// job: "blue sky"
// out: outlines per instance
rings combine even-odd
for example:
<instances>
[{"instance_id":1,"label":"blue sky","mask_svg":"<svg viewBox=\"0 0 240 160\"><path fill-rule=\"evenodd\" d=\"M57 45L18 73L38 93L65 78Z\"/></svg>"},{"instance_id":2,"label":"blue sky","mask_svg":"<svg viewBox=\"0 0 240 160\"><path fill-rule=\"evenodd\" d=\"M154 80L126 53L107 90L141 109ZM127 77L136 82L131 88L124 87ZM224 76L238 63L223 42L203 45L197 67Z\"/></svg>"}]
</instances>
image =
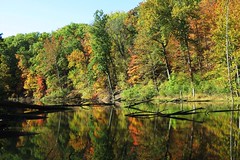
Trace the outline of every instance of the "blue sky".
<instances>
[{"instance_id":1,"label":"blue sky","mask_svg":"<svg viewBox=\"0 0 240 160\"><path fill-rule=\"evenodd\" d=\"M3 37L14 35L18 33L43 32L51 32L56 30L60 28L73 22L76 23L84 23L91 24L93 21L93 15L95 11L101 9L107 14L112 12L121 11L128 11L139 5L138 4L144 0L1 0L0 4L1 8L0 21L0 33L3 33Z\"/></svg>"}]
</instances>

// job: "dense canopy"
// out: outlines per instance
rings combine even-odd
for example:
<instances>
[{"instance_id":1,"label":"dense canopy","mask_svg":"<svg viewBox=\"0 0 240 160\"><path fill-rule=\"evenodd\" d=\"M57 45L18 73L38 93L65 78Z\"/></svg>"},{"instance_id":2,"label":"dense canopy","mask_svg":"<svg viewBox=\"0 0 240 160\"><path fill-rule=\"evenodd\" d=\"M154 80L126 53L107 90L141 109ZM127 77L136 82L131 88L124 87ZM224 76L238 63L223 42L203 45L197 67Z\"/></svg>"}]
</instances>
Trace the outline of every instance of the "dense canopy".
<instances>
[{"instance_id":1,"label":"dense canopy","mask_svg":"<svg viewBox=\"0 0 240 160\"><path fill-rule=\"evenodd\" d=\"M147 0L128 12L116 12L108 15L101 11L96 11L93 24L80 24L72 23L52 33L37 33L19 34L6 38L0 42L0 93L2 98L11 97L33 97L37 98L78 96L88 99L104 99L113 100L120 91L123 98L144 99L157 95L174 95L184 91L188 95L193 92L205 94L229 93L227 69L226 46L226 36L228 45L228 53L231 84L235 95L239 95L240 41L240 5L237 0L231 0L228 5L224 0L184 0L180 1L172 0Z\"/></svg>"}]
</instances>

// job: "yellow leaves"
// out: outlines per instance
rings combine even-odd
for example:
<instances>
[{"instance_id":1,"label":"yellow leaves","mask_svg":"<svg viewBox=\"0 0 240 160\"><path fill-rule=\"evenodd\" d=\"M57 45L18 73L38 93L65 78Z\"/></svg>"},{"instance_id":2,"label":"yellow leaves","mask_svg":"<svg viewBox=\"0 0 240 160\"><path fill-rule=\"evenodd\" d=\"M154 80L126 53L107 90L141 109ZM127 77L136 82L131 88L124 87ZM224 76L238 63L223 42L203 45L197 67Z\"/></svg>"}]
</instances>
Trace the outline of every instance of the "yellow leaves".
<instances>
[{"instance_id":1,"label":"yellow leaves","mask_svg":"<svg viewBox=\"0 0 240 160\"><path fill-rule=\"evenodd\" d=\"M26 79L24 83L24 87L23 88L27 90L31 90L36 89L37 85L37 81L34 75L29 73L28 75L27 73Z\"/></svg>"},{"instance_id":2,"label":"yellow leaves","mask_svg":"<svg viewBox=\"0 0 240 160\"><path fill-rule=\"evenodd\" d=\"M80 151L84 148L86 147L88 139L87 137L88 137L89 128L87 124L90 116L89 112L83 111L77 111L74 113L73 120L72 118L70 122L69 120L70 134L69 132L70 139L68 143L68 145L72 146L76 151Z\"/></svg>"},{"instance_id":3,"label":"yellow leaves","mask_svg":"<svg viewBox=\"0 0 240 160\"><path fill-rule=\"evenodd\" d=\"M144 30L147 32L152 32L152 30L159 30L160 24L163 18L165 13L163 12L165 11L164 9L163 2L160 2L156 0L150 0L146 2L141 4L139 10L139 15L138 26L138 30Z\"/></svg>"},{"instance_id":4,"label":"yellow leaves","mask_svg":"<svg viewBox=\"0 0 240 160\"><path fill-rule=\"evenodd\" d=\"M232 53L233 57L235 57L235 61L239 61L237 62L240 63L239 60L240 62L240 48L238 49Z\"/></svg>"},{"instance_id":5,"label":"yellow leaves","mask_svg":"<svg viewBox=\"0 0 240 160\"><path fill-rule=\"evenodd\" d=\"M74 150L79 151L83 150L86 146L87 142L87 138L83 138L79 139L78 137L74 137L72 136L76 136L70 133L70 136L69 145L73 147Z\"/></svg>"},{"instance_id":6,"label":"yellow leaves","mask_svg":"<svg viewBox=\"0 0 240 160\"><path fill-rule=\"evenodd\" d=\"M18 61L18 65L17 63L19 69L22 71L21 77L25 79L29 73L29 69L28 69L26 60L24 56L25 55L17 54L15 56Z\"/></svg>"},{"instance_id":7,"label":"yellow leaves","mask_svg":"<svg viewBox=\"0 0 240 160\"><path fill-rule=\"evenodd\" d=\"M106 83L107 79L106 76L98 76L96 81L93 85L93 88L95 92L98 96L100 96L104 97L106 93L108 93L106 89Z\"/></svg>"},{"instance_id":8,"label":"yellow leaves","mask_svg":"<svg viewBox=\"0 0 240 160\"><path fill-rule=\"evenodd\" d=\"M74 50L67 58L69 62L68 67L70 68L79 66L85 62L84 52L83 54L83 52L78 50Z\"/></svg>"},{"instance_id":9,"label":"yellow leaves","mask_svg":"<svg viewBox=\"0 0 240 160\"><path fill-rule=\"evenodd\" d=\"M91 34L87 33L82 41L81 41L83 48L84 51L86 56L90 56L90 55L92 52L92 48L90 42L90 35Z\"/></svg>"},{"instance_id":10,"label":"yellow leaves","mask_svg":"<svg viewBox=\"0 0 240 160\"><path fill-rule=\"evenodd\" d=\"M25 59L24 55L20 54L17 54L15 55L17 60L18 60L18 68L21 70L22 74L21 72L21 76L23 83L23 87L26 91L26 95L28 95L32 93L32 92L37 90L38 86L37 77L35 74L31 73L31 72L27 65L28 65L27 62L26 57Z\"/></svg>"},{"instance_id":11,"label":"yellow leaves","mask_svg":"<svg viewBox=\"0 0 240 160\"><path fill-rule=\"evenodd\" d=\"M71 69L71 70L68 75L68 77L72 82L75 89L79 90L80 93L84 93L83 95L88 97L88 92L89 88L88 84L87 75L88 70L87 68L88 58L82 51L78 50L74 50L67 58L69 63L68 64L69 69Z\"/></svg>"}]
</instances>

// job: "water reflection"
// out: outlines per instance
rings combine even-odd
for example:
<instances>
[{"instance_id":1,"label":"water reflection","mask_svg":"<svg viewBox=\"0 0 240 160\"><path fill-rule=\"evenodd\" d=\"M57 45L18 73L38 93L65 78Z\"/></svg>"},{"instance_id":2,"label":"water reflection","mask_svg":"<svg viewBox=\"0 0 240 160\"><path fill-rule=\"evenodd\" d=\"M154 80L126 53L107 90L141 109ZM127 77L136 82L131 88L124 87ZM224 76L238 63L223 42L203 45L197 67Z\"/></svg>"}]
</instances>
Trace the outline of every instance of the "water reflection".
<instances>
[{"instance_id":1,"label":"water reflection","mask_svg":"<svg viewBox=\"0 0 240 160\"><path fill-rule=\"evenodd\" d=\"M239 140L240 134L239 130L240 126L240 120L239 105L217 104L206 103L204 104L182 104L163 104L159 105L147 104L143 104L128 108L119 108L99 106L84 108L74 109L74 111L51 113L45 113L48 118L32 120L27 119L18 123L18 128L20 127L22 131L29 133L40 133L34 136L24 136L0 139L0 159L72 159L127 160L178 159L182 160L189 159L239 159L240 154Z\"/></svg>"}]
</instances>

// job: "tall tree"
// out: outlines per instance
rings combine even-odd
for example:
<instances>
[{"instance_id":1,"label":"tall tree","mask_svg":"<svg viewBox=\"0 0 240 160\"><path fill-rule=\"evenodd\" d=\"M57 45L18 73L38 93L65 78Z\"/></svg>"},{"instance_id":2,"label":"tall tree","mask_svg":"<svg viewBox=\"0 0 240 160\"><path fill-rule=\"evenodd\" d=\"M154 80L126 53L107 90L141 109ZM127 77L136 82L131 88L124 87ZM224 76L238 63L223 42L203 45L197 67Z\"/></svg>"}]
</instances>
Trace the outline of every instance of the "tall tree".
<instances>
[{"instance_id":1,"label":"tall tree","mask_svg":"<svg viewBox=\"0 0 240 160\"><path fill-rule=\"evenodd\" d=\"M128 35L126 34L125 30L126 26L125 26L124 22L127 16L128 15L124 12L118 12L110 14L106 24L106 29L112 42L114 46L114 50L115 50L120 53L121 56L124 57L126 56L127 38Z\"/></svg>"},{"instance_id":2,"label":"tall tree","mask_svg":"<svg viewBox=\"0 0 240 160\"><path fill-rule=\"evenodd\" d=\"M217 7L215 11L216 15L215 21L216 25L212 27L213 32L212 40L214 44L211 48L212 55L214 56L215 62L215 66L214 70L216 74L220 77L225 85L225 92L233 93L233 89L237 94L238 96L239 90L238 82L239 78L239 41L240 37L239 30L239 15L239 10L237 9L239 5L237 1L230 1L222 0L217 2Z\"/></svg>"},{"instance_id":3,"label":"tall tree","mask_svg":"<svg viewBox=\"0 0 240 160\"><path fill-rule=\"evenodd\" d=\"M86 29L85 30L81 35L80 40L79 38L80 44L77 44L82 47L80 47L74 50L73 50L71 54L67 56L68 62L68 66L69 70L68 77L71 81L72 83L73 90L79 92L77 93L81 93L83 98L90 98L91 90L91 84L89 83L88 76L88 68L87 68L89 63L90 57L92 50L90 44L90 36L88 30L87 32L87 28L89 28L89 26L81 26Z\"/></svg>"},{"instance_id":4,"label":"tall tree","mask_svg":"<svg viewBox=\"0 0 240 160\"><path fill-rule=\"evenodd\" d=\"M127 26L125 22L127 18L127 13L123 12L118 12L110 14L106 25L106 29L109 35L111 43L111 54L114 65L114 68L115 72L113 72L113 76L116 77L117 89L124 89L124 87L127 87L126 82L128 77L127 74L127 70L129 58L128 50L126 49L130 48L131 44L129 36L131 35L127 29Z\"/></svg>"},{"instance_id":5,"label":"tall tree","mask_svg":"<svg viewBox=\"0 0 240 160\"><path fill-rule=\"evenodd\" d=\"M55 74L58 82L56 86L56 87L60 87L61 91L63 89L63 85L62 85L60 72L59 65L58 60L59 62L61 42L53 37L51 38L46 40L44 44L44 48L45 52L43 67L45 66L46 71L51 74Z\"/></svg>"},{"instance_id":6,"label":"tall tree","mask_svg":"<svg viewBox=\"0 0 240 160\"><path fill-rule=\"evenodd\" d=\"M193 61L191 56L190 47L190 35L189 37L190 31L190 27L189 20L194 19L196 11L198 10L198 2L199 4L200 0L190 0L192 1L186 0L182 0L184 1L174 1L174 4L172 14L174 21L175 30L174 34L175 36L179 41L181 46L181 50L182 52L187 65L189 75L190 75L191 84L193 96L195 96L194 78L193 63L192 65Z\"/></svg>"},{"instance_id":7,"label":"tall tree","mask_svg":"<svg viewBox=\"0 0 240 160\"><path fill-rule=\"evenodd\" d=\"M130 77L130 81L134 82L138 76L140 81L151 79L154 83L157 91L161 80L170 79L171 71L172 73L172 68L170 64L170 56L167 50L168 43L173 32L173 22L171 14L173 7L172 1L154 0L149 0L140 4L139 9L139 16L137 26L137 31L138 33L136 37L135 44L134 56L132 56L131 66L129 69L129 73L131 73L132 77Z\"/></svg>"},{"instance_id":8,"label":"tall tree","mask_svg":"<svg viewBox=\"0 0 240 160\"><path fill-rule=\"evenodd\" d=\"M10 69L9 73L11 74L11 78L10 78L8 83L9 83L11 90L14 94L17 94L22 96L24 92L24 82L28 73L27 69L28 70L31 64L30 59L33 55L30 51L31 45L38 41L38 39L39 33L35 32L37 33L22 34L18 34L15 36L7 37L4 41L4 54L8 57L7 60ZM21 58L22 62L23 62L21 66L22 67L18 66L19 62L19 58ZM24 67L25 71L23 73L22 70Z\"/></svg>"},{"instance_id":9,"label":"tall tree","mask_svg":"<svg viewBox=\"0 0 240 160\"><path fill-rule=\"evenodd\" d=\"M163 59L165 64L167 77L170 79L171 69L169 58L169 56L166 49L171 35L173 31L173 22L172 15L173 5L172 1L168 0L148 0L140 5L139 14L140 14L139 19L139 32L146 35L145 38L145 42L142 43L146 43L146 41L152 41L158 45L156 46L160 48L159 53L160 51L159 55L164 58ZM141 36L143 35L138 35Z\"/></svg>"},{"instance_id":10,"label":"tall tree","mask_svg":"<svg viewBox=\"0 0 240 160\"><path fill-rule=\"evenodd\" d=\"M95 74L95 79L96 81L98 77L96 77L97 76L101 76L101 74L105 76L106 76L108 82L107 86L112 100L114 91L114 86L113 75L114 69L111 73L111 69L113 68L113 61L111 55L110 56L111 50L111 43L110 38L106 30L106 25L108 17L108 16L101 11L100 12L99 10L95 12L94 17L94 22L92 27L90 31L91 35L91 40L92 52L93 52L90 60L89 69L93 70L95 67L97 71L96 76Z\"/></svg>"}]
</instances>

